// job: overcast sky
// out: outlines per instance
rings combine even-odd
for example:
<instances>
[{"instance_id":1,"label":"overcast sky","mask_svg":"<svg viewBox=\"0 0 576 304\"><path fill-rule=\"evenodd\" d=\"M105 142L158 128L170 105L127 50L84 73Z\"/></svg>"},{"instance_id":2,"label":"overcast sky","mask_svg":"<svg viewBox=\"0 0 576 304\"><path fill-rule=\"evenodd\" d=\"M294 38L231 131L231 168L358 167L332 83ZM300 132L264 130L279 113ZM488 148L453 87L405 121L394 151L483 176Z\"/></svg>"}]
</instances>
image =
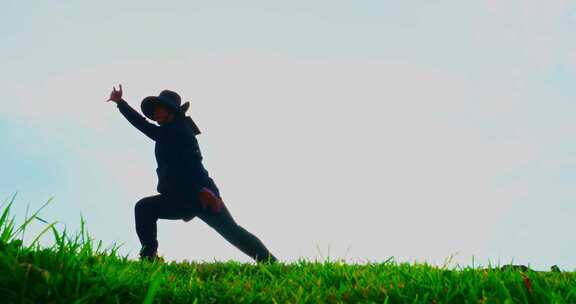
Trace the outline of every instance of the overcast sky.
<instances>
[{"instance_id":1,"label":"overcast sky","mask_svg":"<svg viewBox=\"0 0 576 304\"><path fill-rule=\"evenodd\" d=\"M17 192L14 212L22 218L27 206L34 210L53 196L54 200L42 213L47 220L62 222L70 230L78 229L82 213L92 236L105 244L122 243L121 252L135 258L140 247L134 227L133 205L141 198L156 194L154 143L128 123L112 102L105 102L114 85L123 84L125 100L139 111L141 99L169 88L192 104L188 112L203 132L198 138L206 166L236 222L261 239L279 259L289 263L298 259L344 259L351 263L380 262L392 257L399 262L428 262L440 266L452 255L451 265L525 264L544 271L555 264L564 269L576 269L574 222L576 211L576 123L573 116L576 110L576 3L562 0L380 1L244 1L180 2L104 1L85 3L69 1L0 1L0 100L0 198L3 202ZM159 252L168 260L252 260L221 237L197 217L190 222L159 220Z\"/></svg>"}]
</instances>

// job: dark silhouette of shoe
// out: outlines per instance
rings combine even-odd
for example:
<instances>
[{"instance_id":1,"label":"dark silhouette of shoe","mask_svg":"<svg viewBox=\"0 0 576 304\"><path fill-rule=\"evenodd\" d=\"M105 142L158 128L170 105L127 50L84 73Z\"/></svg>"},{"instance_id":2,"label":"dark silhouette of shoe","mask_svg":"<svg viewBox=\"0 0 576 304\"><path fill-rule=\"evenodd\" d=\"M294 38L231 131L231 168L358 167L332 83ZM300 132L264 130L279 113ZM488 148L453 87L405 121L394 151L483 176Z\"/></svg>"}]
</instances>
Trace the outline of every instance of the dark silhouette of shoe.
<instances>
[{"instance_id":1,"label":"dark silhouette of shoe","mask_svg":"<svg viewBox=\"0 0 576 304\"><path fill-rule=\"evenodd\" d=\"M511 270L524 272L529 270L529 267L528 267L524 265L515 265L509 264L507 265L503 265L501 268L501 270L506 270L511 269Z\"/></svg>"},{"instance_id":2,"label":"dark silhouette of shoe","mask_svg":"<svg viewBox=\"0 0 576 304\"><path fill-rule=\"evenodd\" d=\"M278 263L278 259L273 255L271 254L266 258L262 259L258 259L256 260L257 264L261 264L265 265L267 264L269 265Z\"/></svg>"},{"instance_id":3,"label":"dark silhouette of shoe","mask_svg":"<svg viewBox=\"0 0 576 304\"><path fill-rule=\"evenodd\" d=\"M140 254L140 260L143 261L163 261L163 259L162 258L158 256L157 251L156 249L152 249L147 247L143 247L140 251L139 256Z\"/></svg>"}]
</instances>

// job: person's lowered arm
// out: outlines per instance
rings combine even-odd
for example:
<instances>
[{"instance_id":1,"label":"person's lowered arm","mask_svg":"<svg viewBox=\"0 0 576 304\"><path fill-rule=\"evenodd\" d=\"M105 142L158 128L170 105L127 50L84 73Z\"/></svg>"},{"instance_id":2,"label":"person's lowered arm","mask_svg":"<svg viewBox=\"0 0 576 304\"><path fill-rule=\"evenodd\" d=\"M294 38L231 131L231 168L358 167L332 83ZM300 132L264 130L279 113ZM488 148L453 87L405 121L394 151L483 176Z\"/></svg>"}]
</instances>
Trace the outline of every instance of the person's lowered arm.
<instances>
[{"instance_id":1,"label":"person's lowered arm","mask_svg":"<svg viewBox=\"0 0 576 304\"><path fill-rule=\"evenodd\" d=\"M114 87L109 100L115 101L119 110L124 117L135 127L147 136L153 140L157 140L160 127L149 122L139 113L130 106L122 97L122 87L120 84L120 90L116 91Z\"/></svg>"}]
</instances>

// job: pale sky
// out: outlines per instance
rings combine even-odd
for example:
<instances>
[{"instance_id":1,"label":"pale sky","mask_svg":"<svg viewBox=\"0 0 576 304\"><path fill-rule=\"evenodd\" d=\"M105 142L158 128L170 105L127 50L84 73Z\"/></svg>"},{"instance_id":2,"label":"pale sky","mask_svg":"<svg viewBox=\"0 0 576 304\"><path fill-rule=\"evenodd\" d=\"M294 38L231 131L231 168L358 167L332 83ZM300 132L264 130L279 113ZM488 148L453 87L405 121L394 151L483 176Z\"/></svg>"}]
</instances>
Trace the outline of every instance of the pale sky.
<instances>
[{"instance_id":1,"label":"pale sky","mask_svg":"<svg viewBox=\"0 0 576 304\"><path fill-rule=\"evenodd\" d=\"M135 231L133 209L138 199L156 194L154 142L130 125L112 102L105 102L113 86L123 83L125 100L139 112L141 99L170 88L192 104L188 112L203 132L198 138L206 166L236 222L258 237L281 261L343 259L350 263L381 262L393 256L397 262L426 262L440 266L452 255L451 265L526 264L543 271L555 264L566 270L576 269L574 223L576 195L576 123L573 118L576 108L576 2L559 0L383 1L284 1L245 1L179 2L105 1L91 3L0 0L0 91L3 95L0 113L0 198L3 202L17 192L15 213L22 218L27 206L35 210L54 195L54 200L42 213L46 220L63 222L59 228L78 229L82 213L92 237L106 244L123 243L120 252L135 258L140 247ZM190 222L163 220L158 221L159 253L169 260L232 260L253 262L198 218Z\"/></svg>"}]
</instances>

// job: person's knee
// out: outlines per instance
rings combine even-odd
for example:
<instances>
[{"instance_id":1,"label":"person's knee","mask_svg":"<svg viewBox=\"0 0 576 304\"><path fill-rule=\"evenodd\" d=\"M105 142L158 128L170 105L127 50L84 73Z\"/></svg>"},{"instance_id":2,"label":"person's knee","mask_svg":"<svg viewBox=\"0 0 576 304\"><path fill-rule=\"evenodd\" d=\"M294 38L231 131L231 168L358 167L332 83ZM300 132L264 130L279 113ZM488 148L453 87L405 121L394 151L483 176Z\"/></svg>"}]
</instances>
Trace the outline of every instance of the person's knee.
<instances>
[{"instance_id":1,"label":"person's knee","mask_svg":"<svg viewBox=\"0 0 576 304\"><path fill-rule=\"evenodd\" d=\"M145 216L149 213L148 208L149 210L149 200L146 199L146 198L142 198L144 199L140 199L135 205L134 208L134 212L137 217L141 217Z\"/></svg>"}]
</instances>

